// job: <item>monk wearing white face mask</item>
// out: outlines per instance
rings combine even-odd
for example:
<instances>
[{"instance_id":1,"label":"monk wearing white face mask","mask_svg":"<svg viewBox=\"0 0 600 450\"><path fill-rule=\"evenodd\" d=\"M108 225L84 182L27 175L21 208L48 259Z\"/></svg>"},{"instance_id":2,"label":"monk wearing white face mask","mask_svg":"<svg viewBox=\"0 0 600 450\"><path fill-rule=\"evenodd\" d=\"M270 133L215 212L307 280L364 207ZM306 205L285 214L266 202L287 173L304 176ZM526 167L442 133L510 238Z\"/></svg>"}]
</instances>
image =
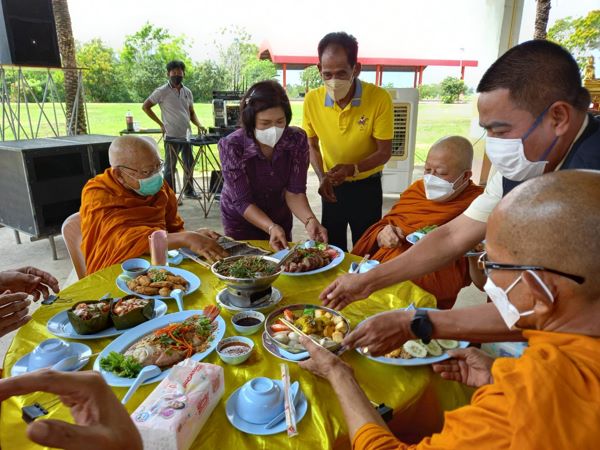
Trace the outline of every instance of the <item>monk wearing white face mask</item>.
<instances>
[{"instance_id":1,"label":"monk wearing white face mask","mask_svg":"<svg viewBox=\"0 0 600 450\"><path fill-rule=\"evenodd\" d=\"M413 245L404 238L411 233L426 226L441 226L461 214L477 196L483 192L483 188L475 185L470 179L473 156L473 148L468 140L459 136L451 136L438 140L429 151L425 164L425 174L423 180L418 180L402 193L398 201L382 219L368 229L354 246L352 253L361 256L370 254L372 259L384 262L391 260L406 251ZM467 258L462 257L435 272L410 280L435 296L438 308L445 309L452 307L460 290L471 283Z\"/></svg>"}]
</instances>

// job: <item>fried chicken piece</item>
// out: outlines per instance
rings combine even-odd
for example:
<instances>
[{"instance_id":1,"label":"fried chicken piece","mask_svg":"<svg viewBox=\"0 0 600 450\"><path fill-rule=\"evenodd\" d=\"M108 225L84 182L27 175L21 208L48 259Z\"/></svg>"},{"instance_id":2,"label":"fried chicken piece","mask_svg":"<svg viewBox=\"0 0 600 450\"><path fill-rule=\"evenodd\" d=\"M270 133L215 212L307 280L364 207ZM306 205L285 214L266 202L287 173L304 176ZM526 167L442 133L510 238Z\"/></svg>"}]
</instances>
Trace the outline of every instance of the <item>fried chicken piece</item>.
<instances>
[{"instance_id":1,"label":"fried chicken piece","mask_svg":"<svg viewBox=\"0 0 600 450\"><path fill-rule=\"evenodd\" d=\"M140 276L138 276L135 280L139 285L144 286L148 286L151 284L151 280L148 276L144 275Z\"/></svg>"},{"instance_id":2,"label":"fried chicken piece","mask_svg":"<svg viewBox=\"0 0 600 450\"><path fill-rule=\"evenodd\" d=\"M150 285L150 287L157 288L167 288L172 289L173 285L174 284L168 281L160 281L158 282L152 282Z\"/></svg>"},{"instance_id":3,"label":"fried chicken piece","mask_svg":"<svg viewBox=\"0 0 600 450\"><path fill-rule=\"evenodd\" d=\"M158 292L160 296L167 297L169 297L171 293L172 290L170 288L166 287L162 287Z\"/></svg>"},{"instance_id":4,"label":"fried chicken piece","mask_svg":"<svg viewBox=\"0 0 600 450\"><path fill-rule=\"evenodd\" d=\"M156 295L159 293L159 289L147 286L138 286L137 288L133 289L135 292L145 295Z\"/></svg>"}]
</instances>

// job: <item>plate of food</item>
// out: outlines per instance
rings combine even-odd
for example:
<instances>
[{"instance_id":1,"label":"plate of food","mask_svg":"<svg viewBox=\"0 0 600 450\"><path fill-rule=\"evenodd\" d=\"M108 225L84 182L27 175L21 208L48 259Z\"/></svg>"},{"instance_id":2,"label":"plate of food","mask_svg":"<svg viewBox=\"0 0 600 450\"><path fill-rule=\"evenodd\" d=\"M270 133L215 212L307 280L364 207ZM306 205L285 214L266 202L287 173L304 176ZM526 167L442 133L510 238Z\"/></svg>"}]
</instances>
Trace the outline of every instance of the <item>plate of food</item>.
<instances>
[{"instance_id":1,"label":"plate of food","mask_svg":"<svg viewBox=\"0 0 600 450\"><path fill-rule=\"evenodd\" d=\"M322 346L334 352L340 349L341 343L350 330L350 322L337 311L320 306L309 304L296 304L281 308L271 313L265 321L265 337L280 349L277 356L294 361L305 359L309 354L299 341L299 335L282 322L282 318L291 323Z\"/></svg>"},{"instance_id":2,"label":"plate of food","mask_svg":"<svg viewBox=\"0 0 600 450\"><path fill-rule=\"evenodd\" d=\"M414 245L415 244L429 233L437 228L437 225L430 225L421 228L411 233L406 236L406 241Z\"/></svg>"},{"instance_id":3,"label":"plate of food","mask_svg":"<svg viewBox=\"0 0 600 450\"><path fill-rule=\"evenodd\" d=\"M295 254L290 257L285 264L283 274L290 276L300 276L316 274L326 271L338 265L344 260L345 254L341 249L335 246L313 241L308 241L303 245L293 249L285 249L273 254L272 257L280 260L287 255L290 251L294 251Z\"/></svg>"},{"instance_id":4,"label":"plate of food","mask_svg":"<svg viewBox=\"0 0 600 450\"><path fill-rule=\"evenodd\" d=\"M128 295L122 298L79 301L70 308L62 311L52 317L47 323L47 329L57 337L81 340L82 339L98 339L120 335L129 329L149 320L164 316L167 311L167 306L163 301L152 299L147 299L132 295Z\"/></svg>"},{"instance_id":5,"label":"plate of food","mask_svg":"<svg viewBox=\"0 0 600 450\"><path fill-rule=\"evenodd\" d=\"M162 369L161 374L148 380L144 384L157 382L166 377L171 367L187 358L200 361L213 351L225 333L226 322L220 316L218 307L211 305L200 311L184 311L166 315L143 324L124 333L104 348L94 363L93 369L100 372L111 387L129 387L143 367L154 364Z\"/></svg>"},{"instance_id":6,"label":"plate of food","mask_svg":"<svg viewBox=\"0 0 600 450\"><path fill-rule=\"evenodd\" d=\"M153 266L148 271L133 278L128 277L122 274L117 277L116 284L121 291L144 298L165 299L170 299L171 290L181 289L185 295L192 293L200 287L201 281L196 275L188 271L182 269L165 266Z\"/></svg>"}]
</instances>

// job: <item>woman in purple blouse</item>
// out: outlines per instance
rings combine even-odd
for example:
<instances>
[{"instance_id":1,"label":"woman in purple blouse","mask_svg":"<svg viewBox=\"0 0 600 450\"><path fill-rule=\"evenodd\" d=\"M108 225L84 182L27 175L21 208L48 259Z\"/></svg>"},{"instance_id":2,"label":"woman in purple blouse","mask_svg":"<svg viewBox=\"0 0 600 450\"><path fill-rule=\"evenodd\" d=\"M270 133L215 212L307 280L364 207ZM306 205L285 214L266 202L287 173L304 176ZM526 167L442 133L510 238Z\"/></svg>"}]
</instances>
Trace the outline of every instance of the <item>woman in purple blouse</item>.
<instances>
[{"instance_id":1,"label":"woman in purple blouse","mask_svg":"<svg viewBox=\"0 0 600 450\"><path fill-rule=\"evenodd\" d=\"M272 248L278 250L285 248L292 239L292 213L303 223L310 238L327 242L327 231L319 222L311 209L306 196L306 188L309 154L306 134L302 129L289 126L292 114L289 100L283 88L276 81L263 81L253 85L241 100L241 128L219 141L218 146L224 181L220 204L225 234L235 239L252 240L268 239Z\"/></svg>"}]
</instances>

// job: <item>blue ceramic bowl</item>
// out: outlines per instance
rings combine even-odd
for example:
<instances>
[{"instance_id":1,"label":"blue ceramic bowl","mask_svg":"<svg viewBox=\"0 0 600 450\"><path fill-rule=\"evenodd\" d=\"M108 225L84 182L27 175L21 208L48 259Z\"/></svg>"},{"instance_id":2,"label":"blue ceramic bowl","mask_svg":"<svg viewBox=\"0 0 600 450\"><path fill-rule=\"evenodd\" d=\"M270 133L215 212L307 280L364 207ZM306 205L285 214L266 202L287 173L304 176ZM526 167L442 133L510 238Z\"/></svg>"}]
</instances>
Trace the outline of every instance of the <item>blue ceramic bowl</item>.
<instances>
[{"instance_id":1,"label":"blue ceramic bowl","mask_svg":"<svg viewBox=\"0 0 600 450\"><path fill-rule=\"evenodd\" d=\"M231 365L237 365L246 361L250 356L253 350L254 342L248 338L240 336L234 336L221 340L217 346L217 353L222 361Z\"/></svg>"},{"instance_id":2,"label":"blue ceramic bowl","mask_svg":"<svg viewBox=\"0 0 600 450\"><path fill-rule=\"evenodd\" d=\"M140 258L132 258L134 259L129 259L122 263L121 266L123 273L130 278L134 278L147 272L151 265L147 260Z\"/></svg>"},{"instance_id":3,"label":"blue ceramic bowl","mask_svg":"<svg viewBox=\"0 0 600 450\"><path fill-rule=\"evenodd\" d=\"M279 386L270 379L265 377L259 377L251 380L244 384L240 390L237 399L236 410L240 417L247 422L255 424L266 424L274 418L284 410L284 402L283 393Z\"/></svg>"},{"instance_id":4,"label":"blue ceramic bowl","mask_svg":"<svg viewBox=\"0 0 600 450\"><path fill-rule=\"evenodd\" d=\"M60 339L52 338L53 339L48 339L40 343L32 352L29 358L28 370L30 371L52 366L59 361L67 357L71 356L73 352L68 342L66 342Z\"/></svg>"},{"instance_id":5,"label":"blue ceramic bowl","mask_svg":"<svg viewBox=\"0 0 600 450\"><path fill-rule=\"evenodd\" d=\"M233 316L231 320L233 326L238 333L242 335L251 335L255 333L262 328L265 318L265 317L262 313L255 311L249 311L245 312L241 312ZM243 324L243 320L250 320L259 321L255 324L251 325L247 325Z\"/></svg>"}]
</instances>

